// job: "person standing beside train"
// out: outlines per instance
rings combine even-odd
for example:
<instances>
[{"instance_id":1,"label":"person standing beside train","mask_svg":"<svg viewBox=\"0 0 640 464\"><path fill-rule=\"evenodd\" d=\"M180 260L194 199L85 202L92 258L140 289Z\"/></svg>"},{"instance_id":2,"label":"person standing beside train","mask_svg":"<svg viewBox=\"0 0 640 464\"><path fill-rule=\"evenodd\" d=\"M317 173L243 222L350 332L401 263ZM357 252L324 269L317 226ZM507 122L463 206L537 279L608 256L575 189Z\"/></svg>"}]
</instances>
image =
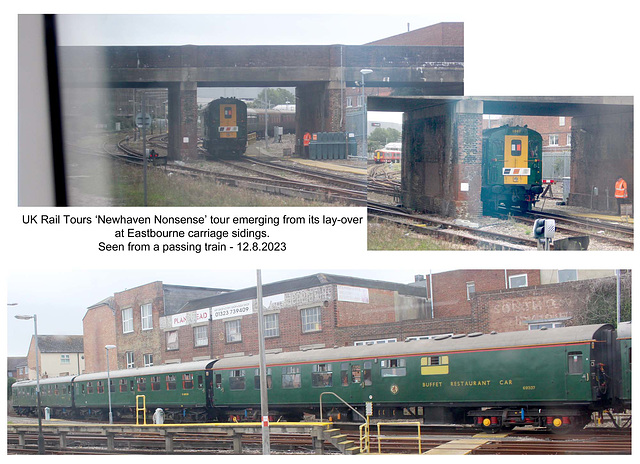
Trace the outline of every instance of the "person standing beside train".
<instances>
[{"instance_id":1,"label":"person standing beside train","mask_svg":"<svg viewBox=\"0 0 640 464\"><path fill-rule=\"evenodd\" d=\"M614 195L617 201L618 214L622 215L622 211L621 207L623 203L625 203L628 196L627 188L627 184L625 180L620 176L617 180L615 184L615 191Z\"/></svg>"}]
</instances>

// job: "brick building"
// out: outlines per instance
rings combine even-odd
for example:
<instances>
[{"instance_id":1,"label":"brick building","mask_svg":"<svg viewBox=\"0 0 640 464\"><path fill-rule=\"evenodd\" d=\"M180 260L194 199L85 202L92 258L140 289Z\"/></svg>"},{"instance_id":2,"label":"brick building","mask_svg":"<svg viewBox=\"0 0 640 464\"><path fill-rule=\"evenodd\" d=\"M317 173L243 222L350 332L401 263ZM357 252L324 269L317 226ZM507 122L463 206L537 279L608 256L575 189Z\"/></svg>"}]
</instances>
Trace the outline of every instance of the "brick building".
<instances>
[{"instance_id":1,"label":"brick building","mask_svg":"<svg viewBox=\"0 0 640 464\"><path fill-rule=\"evenodd\" d=\"M372 324L399 324L425 318L425 292L423 288L388 282L325 274L317 274L309 276L263 285L263 297L265 325L265 346L268 352L290 351L349 345L358 341L358 329ZM163 348L167 362L183 362L214 357L258 354L258 324L255 286L191 302L183 307L179 313L160 319L160 330L164 333Z\"/></svg>"},{"instance_id":2,"label":"brick building","mask_svg":"<svg viewBox=\"0 0 640 464\"><path fill-rule=\"evenodd\" d=\"M86 372L97 372L106 370L106 345L115 345L116 349L109 354L110 369L121 369L164 363L164 358L161 349L162 334L157 330L161 317L178 312L183 305L191 300L219 294L229 290L225 289L171 285L157 281L119 292L88 308L83 321L83 330L91 353L87 353Z\"/></svg>"}]
</instances>

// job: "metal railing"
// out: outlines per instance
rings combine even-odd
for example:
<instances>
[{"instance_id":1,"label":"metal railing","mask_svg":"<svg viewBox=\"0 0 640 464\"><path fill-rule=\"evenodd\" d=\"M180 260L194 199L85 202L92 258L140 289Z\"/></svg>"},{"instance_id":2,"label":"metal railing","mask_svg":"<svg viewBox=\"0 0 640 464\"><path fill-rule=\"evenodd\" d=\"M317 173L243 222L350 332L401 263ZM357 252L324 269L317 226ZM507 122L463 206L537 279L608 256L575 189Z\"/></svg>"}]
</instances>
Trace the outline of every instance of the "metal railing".
<instances>
[{"instance_id":1,"label":"metal railing","mask_svg":"<svg viewBox=\"0 0 640 464\"><path fill-rule=\"evenodd\" d=\"M383 437L386 438L398 440L418 440L418 450L419 454L422 454L421 441L421 423L416 421L410 421L408 422L377 422L377 427L378 453L381 454L381 448L382 436L380 430L381 425L417 425L417 437L401 437L397 436L391 437Z\"/></svg>"}]
</instances>

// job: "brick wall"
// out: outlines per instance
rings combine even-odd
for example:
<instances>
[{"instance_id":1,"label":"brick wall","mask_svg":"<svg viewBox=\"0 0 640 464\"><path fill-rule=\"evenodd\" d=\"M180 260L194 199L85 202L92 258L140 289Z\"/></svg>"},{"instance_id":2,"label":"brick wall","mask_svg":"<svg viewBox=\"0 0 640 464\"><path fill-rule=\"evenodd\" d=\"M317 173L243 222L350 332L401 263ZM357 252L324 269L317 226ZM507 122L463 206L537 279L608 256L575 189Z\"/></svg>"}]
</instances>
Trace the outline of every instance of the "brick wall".
<instances>
[{"instance_id":1,"label":"brick wall","mask_svg":"<svg viewBox=\"0 0 640 464\"><path fill-rule=\"evenodd\" d=\"M107 303L98 306L90 308L83 319L83 335L85 358L85 371L88 373L105 371L107 366L105 345L116 345L115 315ZM118 369L117 360L117 353L112 350L109 354L109 368L113 370Z\"/></svg>"},{"instance_id":2,"label":"brick wall","mask_svg":"<svg viewBox=\"0 0 640 464\"><path fill-rule=\"evenodd\" d=\"M162 282L155 282L114 294L114 305L116 312L115 322L118 369L127 368L125 354L128 350L134 353L135 367L144 367L143 354L153 354L154 364L160 364L162 360L161 341L161 335L158 329L160 316L164 314ZM142 330L141 312L140 306L152 303L153 330ZM122 309L132 308L133 320L133 332L123 334Z\"/></svg>"}]
</instances>

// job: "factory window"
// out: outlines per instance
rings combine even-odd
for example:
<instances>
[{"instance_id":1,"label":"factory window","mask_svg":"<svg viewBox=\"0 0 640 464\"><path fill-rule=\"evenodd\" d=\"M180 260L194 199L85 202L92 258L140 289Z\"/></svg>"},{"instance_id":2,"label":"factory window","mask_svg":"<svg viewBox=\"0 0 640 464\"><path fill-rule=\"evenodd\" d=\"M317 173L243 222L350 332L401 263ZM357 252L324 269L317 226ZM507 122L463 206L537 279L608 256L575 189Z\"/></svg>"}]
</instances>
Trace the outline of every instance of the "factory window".
<instances>
[{"instance_id":1,"label":"factory window","mask_svg":"<svg viewBox=\"0 0 640 464\"><path fill-rule=\"evenodd\" d=\"M238 370L232 370L229 377L229 386L230 390L245 390L245 369L240 369Z\"/></svg>"},{"instance_id":2,"label":"factory window","mask_svg":"<svg viewBox=\"0 0 640 464\"><path fill-rule=\"evenodd\" d=\"M322 329L321 322L321 307L315 307L311 308L301 309L302 332L305 333L319 331Z\"/></svg>"},{"instance_id":3,"label":"factory window","mask_svg":"<svg viewBox=\"0 0 640 464\"><path fill-rule=\"evenodd\" d=\"M312 387L332 387L332 363L324 363L320 364L313 365L312 372Z\"/></svg>"},{"instance_id":4,"label":"factory window","mask_svg":"<svg viewBox=\"0 0 640 464\"><path fill-rule=\"evenodd\" d=\"M519 275L515 275L509 276L509 288L514 288L527 287L528 285L528 275L526 274L521 274Z\"/></svg>"},{"instance_id":5,"label":"factory window","mask_svg":"<svg viewBox=\"0 0 640 464\"><path fill-rule=\"evenodd\" d=\"M193 328L194 336L194 346L197 347L208 346L208 329L206 325L201 325L203 326L198 326Z\"/></svg>"},{"instance_id":6,"label":"factory window","mask_svg":"<svg viewBox=\"0 0 640 464\"><path fill-rule=\"evenodd\" d=\"M119 379L119 392L127 392L127 380L125 379Z\"/></svg>"},{"instance_id":7,"label":"factory window","mask_svg":"<svg viewBox=\"0 0 640 464\"><path fill-rule=\"evenodd\" d=\"M133 332L133 313L132 308L122 309L122 315L123 333L129 333Z\"/></svg>"},{"instance_id":8,"label":"factory window","mask_svg":"<svg viewBox=\"0 0 640 464\"><path fill-rule=\"evenodd\" d=\"M559 144L559 135L557 134L550 134L549 137L549 146L558 146Z\"/></svg>"},{"instance_id":9,"label":"factory window","mask_svg":"<svg viewBox=\"0 0 640 464\"><path fill-rule=\"evenodd\" d=\"M397 338L391 338L387 339L367 340L358 341L354 342L354 346L369 346L378 344L393 343L397 342Z\"/></svg>"},{"instance_id":10,"label":"factory window","mask_svg":"<svg viewBox=\"0 0 640 464\"><path fill-rule=\"evenodd\" d=\"M144 367L149 367L153 366L153 354L144 354L143 357L144 363Z\"/></svg>"},{"instance_id":11,"label":"factory window","mask_svg":"<svg viewBox=\"0 0 640 464\"><path fill-rule=\"evenodd\" d=\"M130 351L127 351L125 355L126 355L126 365L127 369L130 369L135 367L134 357L134 353Z\"/></svg>"},{"instance_id":12,"label":"factory window","mask_svg":"<svg viewBox=\"0 0 640 464\"><path fill-rule=\"evenodd\" d=\"M558 283L560 283L572 281L577 281L578 279L578 271L574 269L570 269L572 270L558 270Z\"/></svg>"},{"instance_id":13,"label":"factory window","mask_svg":"<svg viewBox=\"0 0 640 464\"><path fill-rule=\"evenodd\" d=\"M142 377L139 377L135 380L137 380L137 390L138 392L142 392L146 391L146 378Z\"/></svg>"},{"instance_id":14,"label":"factory window","mask_svg":"<svg viewBox=\"0 0 640 464\"><path fill-rule=\"evenodd\" d=\"M300 366L284 366L282 369L282 388L290 389L295 388L301 388L301 381Z\"/></svg>"},{"instance_id":15,"label":"factory window","mask_svg":"<svg viewBox=\"0 0 640 464\"><path fill-rule=\"evenodd\" d=\"M264 337L279 337L279 314L275 313L276 314L269 314L264 316Z\"/></svg>"},{"instance_id":16,"label":"factory window","mask_svg":"<svg viewBox=\"0 0 640 464\"><path fill-rule=\"evenodd\" d=\"M398 359L389 359L381 360L381 377L391 377L406 376L406 361L403 357Z\"/></svg>"},{"instance_id":17,"label":"factory window","mask_svg":"<svg viewBox=\"0 0 640 464\"><path fill-rule=\"evenodd\" d=\"M351 97L347 97L346 100L346 107L349 108L353 107L353 101L352 103L353 98Z\"/></svg>"},{"instance_id":18,"label":"factory window","mask_svg":"<svg viewBox=\"0 0 640 464\"><path fill-rule=\"evenodd\" d=\"M165 379L166 383L166 388L169 392L170 391L176 390L177 386L175 373L170 375L166 375Z\"/></svg>"},{"instance_id":19,"label":"factory window","mask_svg":"<svg viewBox=\"0 0 640 464\"><path fill-rule=\"evenodd\" d=\"M193 389L194 385L193 380L193 374L189 373L182 375L182 386L183 390L188 390Z\"/></svg>"},{"instance_id":20,"label":"factory window","mask_svg":"<svg viewBox=\"0 0 640 464\"><path fill-rule=\"evenodd\" d=\"M572 136L571 132L570 134L569 132L567 135L567 140L566 144L567 146L571 146Z\"/></svg>"},{"instance_id":21,"label":"factory window","mask_svg":"<svg viewBox=\"0 0 640 464\"><path fill-rule=\"evenodd\" d=\"M68 354L64 354L60 355L60 363L63 364L69 364L70 362L70 355Z\"/></svg>"},{"instance_id":22,"label":"factory window","mask_svg":"<svg viewBox=\"0 0 640 464\"><path fill-rule=\"evenodd\" d=\"M267 367L266 372L266 379L267 389L271 389L272 387L272 369ZM255 369L254 378L254 385L255 389L260 389L260 371L257 367L257 369Z\"/></svg>"},{"instance_id":23,"label":"factory window","mask_svg":"<svg viewBox=\"0 0 640 464\"><path fill-rule=\"evenodd\" d=\"M149 330L153 329L152 304L146 304L141 306L141 312L142 330Z\"/></svg>"},{"instance_id":24,"label":"factory window","mask_svg":"<svg viewBox=\"0 0 640 464\"><path fill-rule=\"evenodd\" d=\"M467 293L467 300L470 300L471 298L475 293L476 292L475 287L475 282L471 281L466 283Z\"/></svg>"},{"instance_id":25,"label":"factory window","mask_svg":"<svg viewBox=\"0 0 640 464\"><path fill-rule=\"evenodd\" d=\"M570 375L582 375L583 371L582 352L568 352L568 371Z\"/></svg>"},{"instance_id":26,"label":"factory window","mask_svg":"<svg viewBox=\"0 0 640 464\"><path fill-rule=\"evenodd\" d=\"M241 329L241 322L238 318L237 320L229 321L225 323L226 343L242 342Z\"/></svg>"},{"instance_id":27,"label":"factory window","mask_svg":"<svg viewBox=\"0 0 640 464\"><path fill-rule=\"evenodd\" d=\"M177 350L179 349L179 345L178 332L176 331L170 331L166 333L166 347L167 351Z\"/></svg>"},{"instance_id":28,"label":"factory window","mask_svg":"<svg viewBox=\"0 0 640 464\"><path fill-rule=\"evenodd\" d=\"M159 391L160 389L161 382L160 380L160 376L151 376L151 390L154 391Z\"/></svg>"},{"instance_id":29,"label":"factory window","mask_svg":"<svg viewBox=\"0 0 640 464\"><path fill-rule=\"evenodd\" d=\"M552 322L554 321L543 322L537 321L539 322L532 323L528 323L528 330L533 330L548 329L555 328L564 327L565 325L564 321Z\"/></svg>"},{"instance_id":30,"label":"factory window","mask_svg":"<svg viewBox=\"0 0 640 464\"><path fill-rule=\"evenodd\" d=\"M565 126L566 122L566 118L564 116L560 116L562 117L559 117L559 126Z\"/></svg>"}]
</instances>

